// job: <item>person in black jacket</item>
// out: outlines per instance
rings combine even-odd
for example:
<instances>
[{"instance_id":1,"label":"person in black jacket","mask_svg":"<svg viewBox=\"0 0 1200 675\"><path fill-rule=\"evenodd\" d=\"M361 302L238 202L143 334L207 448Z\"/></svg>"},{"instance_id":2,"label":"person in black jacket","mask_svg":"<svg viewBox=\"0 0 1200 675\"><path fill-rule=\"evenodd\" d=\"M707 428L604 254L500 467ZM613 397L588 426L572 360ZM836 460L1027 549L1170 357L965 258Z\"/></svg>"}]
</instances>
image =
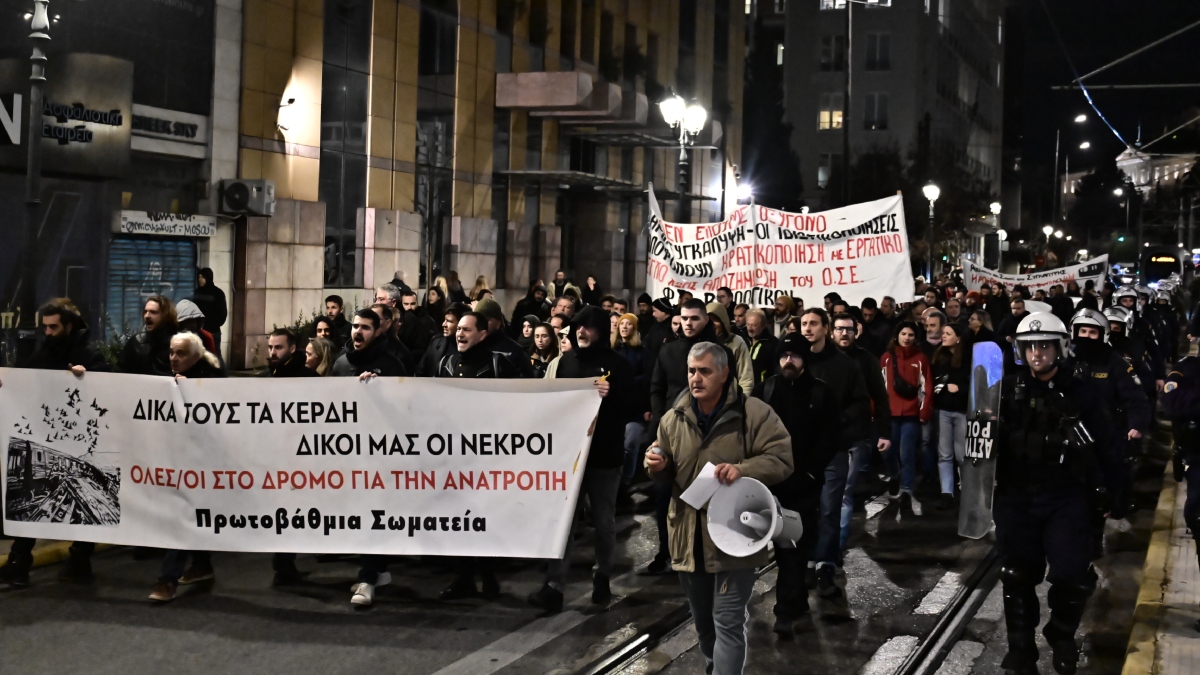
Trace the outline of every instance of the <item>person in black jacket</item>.
<instances>
[{"instance_id":1,"label":"person in black jacket","mask_svg":"<svg viewBox=\"0 0 1200 675\"><path fill-rule=\"evenodd\" d=\"M380 328L380 316L370 309L363 309L356 313L353 321L350 347L339 356L333 367L331 375L337 377L346 377L351 376L369 380L368 376L404 376L408 374L403 365L390 351L385 341L385 335Z\"/></svg>"},{"instance_id":2,"label":"person in black jacket","mask_svg":"<svg viewBox=\"0 0 1200 675\"><path fill-rule=\"evenodd\" d=\"M401 291L401 304L399 308L401 315L400 340L413 355L424 354L435 334L440 334L440 330L434 321L440 321L441 317L431 317L426 315L423 309L419 306L417 294L410 289Z\"/></svg>"},{"instance_id":3,"label":"person in black jacket","mask_svg":"<svg viewBox=\"0 0 1200 675\"><path fill-rule=\"evenodd\" d=\"M148 598L154 602L165 603L174 600L179 586L212 581L214 577L210 551L168 550L163 560L160 578ZM227 375L221 368L215 355L207 351L198 335L188 332L181 332L171 338L169 344L169 363L176 380L191 379L223 378ZM190 556L192 565L187 565Z\"/></svg>"},{"instance_id":4,"label":"person in black jacket","mask_svg":"<svg viewBox=\"0 0 1200 675\"><path fill-rule=\"evenodd\" d=\"M649 384L653 363L648 349L642 344L637 317L628 313L620 316L617 323L618 329L611 337L612 348L631 365L633 381L633 405L636 413L626 425L625 434L625 463L622 475L622 485L627 486L632 482L640 462L640 443L650 416L649 393Z\"/></svg>"},{"instance_id":5,"label":"person in black jacket","mask_svg":"<svg viewBox=\"0 0 1200 675\"><path fill-rule=\"evenodd\" d=\"M198 276L198 285L192 296L191 300L197 305L204 316L205 322L205 329L212 335L215 346L215 352L220 360L222 328L228 317L228 304L224 291L215 285L213 279L213 271L209 268L200 268Z\"/></svg>"},{"instance_id":6,"label":"person in black jacket","mask_svg":"<svg viewBox=\"0 0 1200 675\"><path fill-rule=\"evenodd\" d=\"M344 314L344 303L342 297L338 295L330 295L325 298L325 317L329 320L333 333L326 337L339 349L347 346L350 340L351 326L349 321Z\"/></svg>"},{"instance_id":7,"label":"person in black jacket","mask_svg":"<svg viewBox=\"0 0 1200 675\"><path fill-rule=\"evenodd\" d=\"M811 354L810 342L797 332L780 337L777 350L779 373L756 385L753 396L766 402L782 420L791 437L794 471L788 478L770 488L783 508L798 511L803 524L803 535L795 548L775 547L778 566L774 632L791 635L794 622L809 611L804 575L806 565L819 534L820 503L826 468L840 449L840 434L837 426L840 415L835 395L827 383L815 377L805 366Z\"/></svg>"},{"instance_id":8,"label":"person in black jacket","mask_svg":"<svg viewBox=\"0 0 1200 675\"><path fill-rule=\"evenodd\" d=\"M955 464L962 465L965 451L968 397L972 374L972 356L961 325L957 324L944 325L941 345L934 354L931 367L934 380L934 403L939 427L937 464L940 481L941 494L937 507L943 511L953 508L956 479Z\"/></svg>"},{"instance_id":9,"label":"person in black jacket","mask_svg":"<svg viewBox=\"0 0 1200 675\"><path fill-rule=\"evenodd\" d=\"M858 343L860 330L865 336L865 331L853 315L844 313L832 317L833 340L840 351L853 359L863 375L871 402L871 417L873 425L871 437L867 442L854 445L851 450L850 463L841 510L839 548L844 551L849 538L854 504L854 493L858 476L871 463L874 451L881 453L887 452L891 445L891 414L886 385L881 371L879 359Z\"/></svg>"},{"instance_id":10,"label":"person in black jacket","mask_svg":"<svg viewBox=\"0 0 1200 675\"><path fill-rule=\"evenodd\" d=\"M674 307L668 299L661 298L653 301L643 341L650 353L652 362L656 362L661 348L667 343L673 340L673 333L671 324L673 316L677 314L678 308Z\"/></svg>"},{"instance_id":11,"label":"person in black jacket","mask_svg":"<svg viewBox=\"0 0 1200 675\"><path fill-rule=\"evenodd\" d=\"M777 371L777 359L776 352L778 339L774 336L768 327L766 315L763 310L755 308L746 311L746 333L752 364L752 368L756 385L761 383Z\"/></svg>"},{"instance_id":12,"label":"person in black jacket","mask_svg":"<svg viewBox=\"0 0 1200 675\"><path fill-rule=\"evenodd\" d=\"M530 315L536 316L541 322L547 321L551 314L551 307L547 299L547 288L539 283L534 283L525 297L517 303L513 313L510 325L514 327L519 327L523 319ZM516 337L515 333L512 337Z\"/></svg>"},{"instance_id":13,"label":"person in black jacket","mask_svg":"<svg viewBox=\"0 0 1200 675\"><path fill-rule=\"evenodd\" d=\"M129 338L126 342L118 358L117 368L119 372L134 374L169 376L173 374L169 362L170 340L180 329L174 307L170 300L163 296L152 296L146 300L143 312L144 330Z\"/></svg>"},{"instance_id":14,"label":"person in black jacket","mask_svg":"<svg viewBox=\"0 0 1200 675\"><path fill-rule=\"evenodd\" d=\"M455 334L460 318L470 311L467 306L459 303L454 303L445 309L442 317L441 334L433 338L417 366L416 377L434 377L443 358L451 353L456 349Z\"/></svg>"},{"instance_id":15,"label":"person in black jacket","mask_svg":"<svg viewBox=\"0 0 1200 675\"><path fill-rule=\"evenodd\" d=\"M850 464L850 448L869 442L871 431L870 399L867 391L864 377L855 361L837 349L828 338L830 329L829 318L824 310L816 307L806 310L801 316L801 333L811 342L811 353L805 366L818 378L830 385L839 407L840 437L839 450L827 466L821 501L820 531L812 558L815 564L820 597L830 598L840 596L842 591L834 582L834 572L840 561L840 516Z\"/></svg>"},{"instance_id":16,"label":"person in black jacket","mask_svg":"<svg viewBox=\"0 0 1200 675\"><path fill-rule=\"evenodd\" d=\"M487 318L487 349L492 352L503 355L517 371L520 377L534 377L531 361L527 358L526 351L518 343L505 334L505 320L502 308L494 299L486 298L476 304L475 311Z\"/></svg>"},{"instance_id":17,"label":"person in black jacket","mask_svg":"<svg viewBox=\"0 0 1200 675\"><path fill-rule=\"evenodd\" d=\"M401 312L396 307L382 303L376 303L370 307L377 315L380 321L380 337L390 354L402 363L405 369L405 374L414 372L416 367L416 360L414 355L399 338Z\"/></svg>"},{"instance_id":18,"label":"person in black jacket","mask_svg":"<svg viewBox=\"0 0 1200 675\"><path fill-rule=\"evenodd\" d=\"M555 378L591 378L602 401L596 420L572 526L563 557L550 563L545 582L541 589L529 596L530 604L551 613L561 612L563 604L563 592L571 564L575 528L581 523L584 511L583 496L587 496L596 533L595 551L596 561L591 600L593 604L606 605L612 600L610 585L615 548L615 507L625 453L624 445L625 427L636 415L632 367L625 358L611 348L609 313L588 305L572 321L572 350L562 356Z\"/></svg>"},{"instance_id":19,"label":"person in black jacket","mask_svg":"<svg viewBox=\"0 0 1200 675\"><path fill-rule=\"evenodd\" d=\"M45 370L68 370L81 379L88 372L108 372L110 368L103 355L88 343L88 329L78 310L68 298L58 298L48 302L38 310L45 339L20 367ZM23 537L14 539L6 564L0 568L0 583L18 587L28 586L33 559L32 552L36 539ZM87 583L92 579L90 559L95 547L92 542L74 542L70 548L70 558L58 577L60 581Z\"/></svg>"}]
</instances>

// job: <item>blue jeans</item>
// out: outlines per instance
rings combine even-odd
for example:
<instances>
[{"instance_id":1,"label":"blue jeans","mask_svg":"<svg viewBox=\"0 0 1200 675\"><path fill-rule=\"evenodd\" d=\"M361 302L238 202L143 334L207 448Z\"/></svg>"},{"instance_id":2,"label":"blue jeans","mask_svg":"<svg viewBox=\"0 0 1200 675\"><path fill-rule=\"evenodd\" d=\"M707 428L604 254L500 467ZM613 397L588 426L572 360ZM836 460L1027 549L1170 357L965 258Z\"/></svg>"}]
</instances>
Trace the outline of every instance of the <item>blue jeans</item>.
<instances>
[{"instance_id":1,"label":"blue jeans","mask_svg":"<svg viewBox=\"0 0 1200 675\"><path fill-rule=\"evenodd\" d=\"M938 468L942 494L955 494L955 463L962 464L964 458L966 437L966 414L948 411L938 411L939 434L938 455Z\"/></svg>"},{"instance_id":2,"label":"blue jeans","mask_svg":"<svg viewBox=\"0 0 1200 675\"><path fill-rule=\"evenodd\" d=\"M742 675L745 663L747 648L746 624L748 617L747 607L751 597L756 577L753 568L715 573L703 572L679 573L680 582L689 604L697 633L700 650L707 663L706 673L713 675Z\"/></svg>"},{"instance_id":3,"label":"blue jeans","mask_svg":"<svg viewBox=\"0 0 1200 675\"><path fill-rule=\"evenodd\" d=\"M819 532L812 558L817 564L840 564L840 531L841 507L845 494L850 462L849 451L843 450L836 454L826 468L824 474L825 479L820 498L820 514L818 524Z\"/></svg>"},{"instance_id":4,"label":"blue jeans","mask_svg":"<svg viewBox=\"0 0 1200 675\"><path fill-rule=\"evenodd\" d=\"M854 445L850 451L850 465L842 501L840 526L841 528L839 544L840 550L844 552L850 533L850 524L852 519L854 495L858 474L864 470L871 458L870 454L877 445L877 438Z\"/></svg>"},{"instance_id":5,"label":"blue jeans","mask_svg":"<svg viewBox=\"0 0 1200 675\"><path fill-rule=\"evenodd\" d=\"M936 414L929 422L921 424L921 441L920 466L922 474L926 477L930 477L936 473L937 469L940 429Z\"/></svg>"},{"instance_id":6,"label":"blue jeans","mask_svg":"<svg viewBox=\"0 0 1200 675\"><path fill-rule=\"evenodd\" d=\"M201 570L212 569L210 552L202 551L168 550L165 555L162 566L162 571L159 581L163 583L177 584L179 579L186 571L188 556L192 557L192 566Z\"/></svg>"},{"instance_id":7,"label":"blue jeans","mask_svg":"<svg viewBox=\"0 0 1200 675\"><path fill-rule=\"evenodd\" d=\"M892 417L892 444L887 454L887 463L889 472L894 476L899 472L900 478L900 489L911 493L915 481L916 467L916 458L921 435L921 425L917 417Z\"/></svg>"}]
</instances>

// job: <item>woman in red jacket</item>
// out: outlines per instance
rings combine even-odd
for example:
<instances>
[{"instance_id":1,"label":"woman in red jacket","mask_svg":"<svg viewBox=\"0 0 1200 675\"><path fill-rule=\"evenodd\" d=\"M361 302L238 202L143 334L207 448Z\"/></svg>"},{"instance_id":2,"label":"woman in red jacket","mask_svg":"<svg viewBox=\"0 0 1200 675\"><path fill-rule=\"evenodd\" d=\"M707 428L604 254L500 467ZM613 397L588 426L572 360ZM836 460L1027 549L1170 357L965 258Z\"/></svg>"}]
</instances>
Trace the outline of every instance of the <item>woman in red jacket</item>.
<instances>
[{"instance_id":1,"label":"woman in red jacket","mask_svg":"<svg viewBox=\"0 0 1200 675\"><path fill-rule=\"evenodd\" d=\"M917 448L920 442L922 424L928 422L932 416L933 389L930 364L916 342L917 326L913 321L903 321L897 325L892 341L880 360L888 394L892 418L892 444L887 453L886 460L890 475L889 491L900 498L901 507L911 510L913 488L915 481ZM896 487L897 474L899 474L898 495Z\"/></svg>"}]
</instances>

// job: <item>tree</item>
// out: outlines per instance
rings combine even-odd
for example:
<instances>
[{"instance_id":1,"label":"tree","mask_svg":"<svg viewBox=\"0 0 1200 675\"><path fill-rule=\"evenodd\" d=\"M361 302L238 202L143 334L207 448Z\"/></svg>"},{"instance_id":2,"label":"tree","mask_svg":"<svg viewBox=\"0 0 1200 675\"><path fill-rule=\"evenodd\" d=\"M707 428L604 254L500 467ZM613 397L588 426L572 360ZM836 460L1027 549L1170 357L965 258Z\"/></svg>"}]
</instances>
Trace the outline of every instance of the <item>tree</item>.
<instances>
[{"instance_id":1,"label":"tree","mask_svg":"<svg viewBox=\"0 0 1200 675\"><path fill-rule=\"evenodd\" d=\"M1107 240L1110 233L1119 230L1124 231L1126 224L1126 210L1123 203L1126 198L1137 198L1137 192L1116 165L1114 158L1102 158L1093 171L1082 178L1075 193L1075 200L1066 218L1073 231L1083 235L1090 241ZM1121 197L1115 193L1121 190Z\"/></svg>"},{"instance_id":2,"label":"tree","mask_svg":"<svg viewBox=\"0 0 1200 675\"><path fill-rule=\"evenodd\" d=\"M799 211L802 205L802 180L798 157L791 147L792 124L785 122L783 98L783 67L777 64L775 45L771 40L759 40L747 56L745 75L746 80L743 131L743 157L742 178L753 185L756 202L769 207L790 211ZM765 35L760 19L755 29L758 35Z\"/></svg>"}]
</instances>

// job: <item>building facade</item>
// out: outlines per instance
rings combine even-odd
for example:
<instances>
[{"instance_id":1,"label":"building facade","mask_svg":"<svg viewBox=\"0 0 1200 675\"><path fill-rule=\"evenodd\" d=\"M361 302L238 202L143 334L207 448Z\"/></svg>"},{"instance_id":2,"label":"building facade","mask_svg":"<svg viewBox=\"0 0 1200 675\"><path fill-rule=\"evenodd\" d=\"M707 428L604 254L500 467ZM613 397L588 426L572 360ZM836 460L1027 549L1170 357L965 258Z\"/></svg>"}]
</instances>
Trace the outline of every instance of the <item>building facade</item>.
<instances>
[{"instance_id":1,"label":"building facade","mask_svg":"<svg viewBox=\"0 0 1200 675\"><path fill-rule=\"evenodd\" d=\"M263 364L267 332L321 311L323 296L337 291L352 304L365 304L372 288L402 273L410 287L425 288L437 277L456 272L467 289L481 275L506 305L561 268L579 282L592 275L604 290L630 294L644 286L646 185L652 181L669 219L719 221L733 202L733 168L740 155L744 8L737 0L117 0L56 6L49 61L79 52L123 58L132 65L130 129L131 169L100 176L46 173L42 215L59 219L51 238L63 249L49 260L24 258L38 243L6 247L0 270L15 278L35 264L38 300L60 295L80 298L92 323L109 324L113 334L127 332L150 286L177 300L194 291L196 267L212 267L232 306L224 330L229 364L236 369ZM677 135L662 122L656 103L672 91L705 106L710 120L689 151L682 183ZM218 215L221 179L270 180L277 199L273 217ZM144 228L120 234L110 222L200 214L212 236L154 236ZM28 18L3 26L1 56L28 62ZM0 166L0 198L19 213L24 184L23 163ZM82 194L70 218L48 205ZM190 126L192 137L172 137L176 123Z\"/></svg>"},{"instance_id":2,"label":"building facade","mask_svg":"<svg viewBox=\"0 0 1200 675\"><path fill-rule=\"evenodd\" d=\"M896 152L907 163L920 155L948 157L971 176L991 184L993 194L1000 194L1002 125L1004 28L1002 0L872 0L852 3L852 27L848 41L846 0L788 0L784 57L787 117L793 128L792 144L800 158L805 200L815 209L842 203L836 191L844 168L845 131L849 131L850 160L872 151ZM846 104L846 68L851 74L849 108Z\"/></svg>"}]
</instances>

